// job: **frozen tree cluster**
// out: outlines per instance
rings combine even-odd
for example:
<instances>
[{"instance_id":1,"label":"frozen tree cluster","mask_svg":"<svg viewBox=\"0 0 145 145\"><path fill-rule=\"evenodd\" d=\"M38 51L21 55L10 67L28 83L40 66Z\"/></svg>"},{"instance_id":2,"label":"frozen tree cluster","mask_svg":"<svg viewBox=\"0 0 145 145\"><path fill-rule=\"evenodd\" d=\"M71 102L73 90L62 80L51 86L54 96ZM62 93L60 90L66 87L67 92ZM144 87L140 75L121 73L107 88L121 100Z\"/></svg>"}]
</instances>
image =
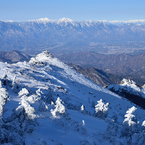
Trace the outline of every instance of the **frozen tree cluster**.
<instances>
[{"instance_id":1,"label":"frozen tree cluster","mask_svg":"<svg viewBox=\"0 0 145 145\"><path fill-rule=\"evenodd\" d=\"M1 77L0 84L0 144L8 144L21 145L28 144L32 145L37 144L71 144L91 144L93 145L98 144L131 145L145 145L145 125L144 110L134 105L132 108L132 103L113 93L95 84L73 70L57 59L55 59L47 52L43 52L29 62L13 64L0 64L0 74L5 74ZM126 81L130 85L135 85L134 82L124 80L123 85Z\"/></svg>"},{"instance_id":2,"label":"frozen tree cluster","mask_svg":"<svg viewBox=\"0 0 145 145\"><path fill-rule=\"evenodd\" d=\"M34 106L33 108L30 104L30 103L34 103L36 101L33 101L37 99L34 97L38 97L33 95L32 95L28 97L27 95L29 94L28 90L25 88L24 88L18 93L19 95L20 97L21 95L21 102L20 103L23 108L24 108L26 113L30 119L33 119L37 116L34 114L35 112Z\"/></svg>"},{"instance_id":3,"label":"frozen tree cluster","mask_svg":"<svg viewBox=\"0 0 145 145\"><path fill-rule=\"evenodd\" d=\"M5 116L5 112L3 112L3 108L6 103L6 102L8 98L8 93L7 93L5 88L0 88L0 103L1 115L0 130L0 142L1 144L5 143L9 143L23 145L25 141L24 140L23 135L26 133L32 133L35 127L35 122L30 120L33 119L32 118L32 114L34 113L34 108L32 108L24 98L25 98L24 95L28 94L23 92L26 92L26 89L24 89L18 94L21 94L22 100L19 106L13 110L12 110L11 114ZM31 115L31 119L30 118Z\"/></svg>"}]
</instances>

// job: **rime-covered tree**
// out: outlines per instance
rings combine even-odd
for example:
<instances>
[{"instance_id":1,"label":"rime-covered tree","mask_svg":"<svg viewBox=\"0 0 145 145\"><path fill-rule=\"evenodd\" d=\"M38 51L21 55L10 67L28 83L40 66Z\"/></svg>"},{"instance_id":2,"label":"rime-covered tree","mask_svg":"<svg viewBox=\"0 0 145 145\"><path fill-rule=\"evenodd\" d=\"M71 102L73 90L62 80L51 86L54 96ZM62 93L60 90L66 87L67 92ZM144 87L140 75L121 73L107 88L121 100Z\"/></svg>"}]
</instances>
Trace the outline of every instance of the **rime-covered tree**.
<instances>
[{"instance_id":1,"label":"rime-covered tree","mask_svg":"<svg viewBox=\"0 0 145 145\"><path fill-rule=\"evenodd\" d=\"M132 114L134 111L135 113L135 111L137 108L133 106L134 107L131 107L127 112L126 110L126 114L124 116L125 118L123 122L124 124L128 124L128 126L132 126L136 124L136 122L131 119L135 117L136 116Z\"/></svg>"},{"instance_id":2,"label":"rime-covered tree","mask_svg":"<svg viewBox=\"0 0 145 145\"><path fill-rule=\"evenodd\" d=\"M22 88L21 92L20 90L18 94L19 96L20 97L21 97L25 95L28 95L29 93L27 89L26 88Z\"/></svg>"},{"instance_id":3,"label":"rime-covered tree","mask_svg":"<svg viewBox=\"0 0 145 145\"><path fill-rule=\"evenodd\" d=\"M134 107L132 107L127 110L125 115L124 116L125 118L123 122L123 127L121 133L122 131L122 136L130 137L135 133L138 131L138 124L133 120L135 116L134 114L133 116L133 111L134 113L137 108L133 106Z\"/></svg>"},{"instance_id":4,"label":"rime-covered tree","mask_svg":"<svg viewBox=\"0 0 145 145\"><path fill-rule=\"evenodd\" d=\"M81 111L83 112L85 110L85 106L83 104L81 107Z\"/></svg>"},{"instance_id":5,"label":"rime-covered tree","mask_svg":"<svg viewBox=\"0 0 145 145\"><path fill-rule=\"evenodd\" d=\"M7 93L5 88L0 88L0 120L3 113L3 107L5 104L9 96L8 97L8 93Z\"/></svg>"},{"instance_id":6,"label":"rime-covered tree","mask_svg":"<svg viewBox=\"0 0 145 145\"><path fill-rule=\"evenodd\" d=\"M60 114L61 116L64 112L65 114L65 106L63 104L62 100L58 97L56 101L54 106L55 108L50 110L51 113L53 118L60 118Z\"/></svg>"},{"instance_id":7,"label":"rime-covered tree","mask_svg":"<svg viewBox=\"0 0 145 145\"><path fill-rule=\"evenodd\" d=\"M98 100L100 101L96 101L99 103L95 106L95 112L97 117L99 117L103 118L107 117L108 109L109 103L106 103L106 104L102 102L102 99Z\"/></svg>"},{"instance_id":8,"label":"rime-covered tree","mask_svg":"<svg viewBox=\"0 0 145 145\"><path fill-rule=\"evenodd\" d=\"M12 80L12 90L16 93L18 93L19 89L19 87L17 83L16 82L16 76L14 76Z\"/></svg>"}]
</instances>

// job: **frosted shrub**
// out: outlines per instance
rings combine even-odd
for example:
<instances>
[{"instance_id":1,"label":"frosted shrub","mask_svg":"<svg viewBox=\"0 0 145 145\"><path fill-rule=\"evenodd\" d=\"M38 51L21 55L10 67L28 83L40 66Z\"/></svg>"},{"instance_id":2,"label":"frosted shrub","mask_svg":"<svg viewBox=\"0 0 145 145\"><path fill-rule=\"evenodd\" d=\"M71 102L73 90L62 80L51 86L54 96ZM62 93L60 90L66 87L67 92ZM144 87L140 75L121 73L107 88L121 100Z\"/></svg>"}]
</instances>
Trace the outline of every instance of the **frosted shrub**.
<instances>
[{"instance_id":1,"label":"frosted shrub","mask_svg":"<svg viewBox=\"0 0 145 145\"><path fill-rule=\"evenodd\" d=\"M36 93L39 97L40 96L44 93L40 90L40 87L37 91L36 89Z\"/></svg>"},{"instance_id":2,"label":"frosted shrub","mask_svg":"<svg viewBox=\"0 0 145 145\"><path fill-rule=\"evenodd\" d=\"M85 106L83 104L81 107L81 111L83 112L85 110Z\"/></svg>"},{"instance_id":3,"label":"frosted shrub","mask_svg":"<svg viewBox=\"0 0 145 145\"><path fill-rule=\"evenodd\" d=\"M34 103L36 99L35 96L36 95L32 95L28 97L27 96L29 93L27 89L25 88L23 88L18 94L20 98L21 96L21 103L20 101L21 106L19 107L23 107L25 111L25 112L27 115L29 119L35 119L36 115L33 113L35 113L35 109L32 107L31 106L29 103Z\"/></svg>"},{"instance_id":4,"label":"frosted shrub","mask_svg":"<svg viewBox=\"0 0 145 145\"><path fill-rule=\"evenodd\" d=\"M2 88L2 82L0 80L0 88Z\"/></svg>"},{"instance_id":5,"label":"frosted shrub","mask_svg":"<svg viewBox=\"0 0 145 145\"><path fill-rule=\"evenodd\" d=\"M145 128L145 119L142 123L142 127L143 125Z\"/></svg>"},{"instance_id":6,"label":"frosted shrub","mask_svg":"<svg viewBox=\"0 0 145 145\"><path fill-rule=\"evenodd\" d=\"M132 118L136 117L132 114L137 108L133 106L134 107L130 108L127 112L126 110L126 114L123 116L126 117L123 122L123 123L127 123L129 125L127 126L132 126L136 124L133 120L132 122Z\"/></svg>"},{"instance_id":7,"label":"frosted shrub","mask_svg":"<svg viewBox=\"0 0 145 145\"><path fill-rule=\"evenodd\" d=\"M85 121L83 119L81 124L84 126L85 126Z\"/></svg>"},{"instance_id":8,"label":"frosted shrub","mask_svg":"<svg viewBox=\"0 0 145 145\"><path fill-rule=\"evenodd\" d=\"M24 108L27 115L29 119L33 119L37 116L33 113L35 113L35 109L32 107L30 105L25 99L22 99L21 104Z\"/></svg>"},{"instance_id":9,"label":"frosted shrub","mask_svg":"<svg viewBox=\"0 0 145 145\"><path fill-rule=\"evenodd\" d=\"M8 98L8 93L7 93L5 88L0 88L0 118L3 112L3 107L5 104Z\"/></svg>"},{"instance_id":10,"label":"frosted shrub","mask_svg":"<svg viewBox=\"0 0 145 145\"><path fill-rule=\"evenodd\" d=\"M106 104L102 102L102 99L98 100L100 101L96 101L99 103L95 106L95 112L97 117L101 117L102 118L107 117L108 109L108 107L109 103L106 103Z\"/></svg>"},{"instance_id":11,"label":"frosted shrub","mask_svg":"<svg viewBox=\"0 0 145 145\"><path fill-rule=\"evenodd\" d=\"M18 93L19 97L20 97L24 95L28 95L29 93L27 89L25 88L24 88Z\"/></svg>"},{"instance_id":12,"label":"frosted shrub","mask_svg":"<svg viewBox=\"0 0 145 145\"><path fill-rule=\"evenodd\" d=\"M18 84L17 83L16 76L14 76L12 80L12 88L13 92L18 93L19 92L19 88L20 88Z\"/></svg>"},{"instance_id":13,"label":"frosted shrub","mask_svg":"<svg viewBox=\"0 0 145 145\"><path fill-rule=\"evenodd\" d=\"M56 109L51 109L50 111L54 119L55 118L60 118L60 115L64 113L65 113L65 106L63 104L62 100L58 97L56 101L54 106L55 108Z\"/></svg>"},{"instance_id":14,"label":"frosted shrub","mask_svg":"<svg viewBox=\"0 0 145 145\"><path fill-rule=\"evenodd\" d=\"M124 116L125 118L123 122L124 125L121 132L122 132L122 136L131 137L134 133L138 132L139 128L139 124L137 124L134 120L133 122L133 117L134 119L135 115L133 115L133 113L137 108L133 106L134 107L132 107L127 110L125 115Z\"/></svg>"},{"instance_id":15,"label":"frosted shrub","mask_svg":"<svg viewBox=\"0 0 145 145\"><path fill-rule=\"evenodd\" d=\"M104 113L107 111L108 111L108 107L109 103L106 103L106 104L102 102L102 100L101 98L98 102L97 100L98 103L95 107L96 114L97 113L100 111Z\"/></svg>"}]
</instances>

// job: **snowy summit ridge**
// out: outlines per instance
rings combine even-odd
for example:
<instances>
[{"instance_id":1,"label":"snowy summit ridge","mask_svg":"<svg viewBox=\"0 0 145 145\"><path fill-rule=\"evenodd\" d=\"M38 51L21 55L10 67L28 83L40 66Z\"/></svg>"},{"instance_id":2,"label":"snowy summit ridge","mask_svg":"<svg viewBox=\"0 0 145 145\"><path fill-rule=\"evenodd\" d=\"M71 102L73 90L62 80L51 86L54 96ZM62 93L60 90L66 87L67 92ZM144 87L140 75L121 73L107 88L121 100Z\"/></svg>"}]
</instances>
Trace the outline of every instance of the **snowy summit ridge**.
<instances>
[{"instance_id":1,"label":"snowy summit ridge","mask_svg":"<svg viewBox=\"0 0 145 145\"><path fill-rule=\"evenodd\" d=\"M54 23L60 25L65 24L66 27L68 24L72 24L74 26L78 26L80 23L80 25L85 24L89 26L93 24L100 23L104 23L109 24L107 23L114 24L125 24L129 23L128 24L132 23L141 24L145 24L145 20L129 20L123 21L119 20L121 21L117 20L112 21L102 20L93 20L79 21L75 21L71 19L63 17L64 18L62 18L58 20L54 20L46 18L42 18L35 20L30 20L31 23L31 21L34 22L47 24L45 23Z\"/></svg>"},{"instance_id":2,"label":"snowy summit ridge","mask_svg":"<svg viewBox=\"0 0 145 145\"><path fill-rule=\"evenodd\" d=\"M36 20L31 20L28 22L34 22L47 24L46 23L54 22L55 21L47 18L41 18Z\"/></svg>"},{"instance_id":3,"label":"snowy summit ridge","mask_svg":"<svg viewBox=\"0 0 145 145\"><path fill-rule=\"evenodd\" d=\"M108 90L103 88L89 80L82 75L73 70L68 66L56 58L51 55L48 51L44 51L33 58L28 62L21 62L13 64L4 63L0 63L0 106L0 144L22 144L31 145L35 144L38 145L43 144L47 145L51 144L56 145L60 144L65 145L102 144L102 145L121 144L127 144L128 142L131 144L144 144L145 140L144 115L145 111L143 109L136 107L132 103L113 93ZM136 120L132 120L135 118L136 116Z\"/></svg>"},{"instance_id":4,"label":"snowy summit ridge","mask_svg":"<svg viewBox=\"0 0 145 145\"><path fill-rule=\"evenodd\" d=\"M58 20L58 23L62 23L62 22L66 23L70 23L74 22L74 21L68 18L64 18L66 17L63 18Z\"/></svg>"}]
</instances>

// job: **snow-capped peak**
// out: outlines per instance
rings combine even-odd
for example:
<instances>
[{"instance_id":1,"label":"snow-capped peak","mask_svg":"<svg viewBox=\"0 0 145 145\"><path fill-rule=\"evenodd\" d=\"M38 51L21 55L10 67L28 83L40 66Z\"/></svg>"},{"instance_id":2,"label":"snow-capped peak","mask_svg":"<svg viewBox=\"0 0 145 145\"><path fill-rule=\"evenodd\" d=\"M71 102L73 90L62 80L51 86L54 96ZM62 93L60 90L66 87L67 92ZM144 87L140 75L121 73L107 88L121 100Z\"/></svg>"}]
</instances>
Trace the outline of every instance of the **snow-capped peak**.
<instances>
[{"instance_id":1,"label":"snow-capped peak","mask_svg":"<svg viewBox=\"0 0 145 145\"><path fill-rule=\"evenodd\" d=\"M52 55L47 51L43 51L43 52L37 55L36 58L38 60L44 60L49 58L47 57L52 57Z\"/></svg>"},{"instance_id":2,"label":"snow-capped peak","mask_svg":"<svg viewBox=\"0 0 145 145\"><path fill-rule=\"evenodd\" d=\"M31 23L31 21L39 23L45 23L54 22L58 24L62 24L62 23L66 25L69 24L75 25L77 23L83 23L92 24L100 22L98 23L104 23L119 24L131 23L144 24L145 22L145 20L129 20L125 21L121 20L123 21L119 20L110 21L104 20L97 20L93 21L93 20L80 21L78 22L73 20L69 18L64 17L58 20L54 20L46 18L42 18L35 20L30 20ZM14 22L10 20L6 21L4 22Z\"/></svg>"},{"instance_id":3,"label":"snow-capped peak","mask_svg":"<svg viewBox=\"0 0 145 145\"><path fill-rule=\"evenodd\" d=\"M130 23L143 24L145 23L145 20L134 20L122 21L116 20L114 21L108 21L109 23L116 24L123 24L127 23L125 24L129 23L130 25Z\"/></svg>"},{"instance_id":4,"label":"snow-capped peak","mask_svg":"<svg viewBox=\"0 0 145 145\"><path fill-rule=\"evenodd\" d=\"M137 86L136 82L135 82L132 80L128 79L124 79L122 80L120 85L111 85L107 88L109 89L114 88L115 90L116 91L121 89L126 90L126 91L134 94L135 92L135 94L139 92L141 92L141 88Z\"/></svg>"},{"instance_id":5,"label":"snow-capped peak","mask_svg":"<svg viewBox=\"0 0 145 145\"><path fill-rule=\"evenodd\" d=\"M65 26L69 24L72 24L74 26L75 25L75 21L72 20L68 18L63 17L65 18L63 18L58 20L57 23L58 24L65 24Z\"/></svg>"},{"instance_id":6,"label":"snow-capped peak","mask_svg":"<svg viewBox=\"0 0 145 145\"><path fill-rule=\"evenodd\" d=\"M30 58L32 59L28 62L33 63L40 64L41 62L45 62L50 58L52 58L52 55L47 51L45 51L39 54L34 58Z\"/></svg>"},{"instance_id":7,"label":"snow-capped peak","mask_svg":"<svg viewBox=\"0 0 145 145\"><path fill-rule=\"evenodd\" d=\"M15 21L12 20L4 20L6 21L1 20L0 21L4 22L8 22L11 23Z\"/></svg>"},{"instance_id":8,"label":"snow-capped peak","mask_svg":"<svg viewBox=\"0 0 145 145\"><path fill-rule=\"evenodd\" d=\"M30 22L33 21L31 22L44 23L45 24L50 22L54 22L55 21L47 18L39 18L41 19L34 20L30 20Z\"/></svg>"},{"instance_id":9,"label":"snow-capped peak","mask_svg":"<svg viewBox=\"0 0 145 145\"><path fill-rule=\"evenodd\" d=\"M64 22L65 23L69 23L67 22L72 23L73 21L74 20L67 18L64 17L60 19L59 18L58 23Z\"/></svg>"},{"instance_id":10,"label":"snow-capped peak","mask_svg":"<svg viewBox=\"0 0 145 145\"><path fill-rule=\"evenodd\" d=\"M130 86L131 85L135 85L136 84L133 80L127 79L124 78L121 82L121 85L126 85Z\"/></svg>"},{"instance_id":11,"label":"snow-capped peak","mask_svg":"<svg viewBox=\"0 0 145 145\"><path fill-rule=\"evenodd\" d=\"M132 80L128 79L124 79L122 80L120 85L123 86L127 86L131 88L136 91L140 92L142 90L135 84L137 83Z\"/></svg>"}]
</instances>

